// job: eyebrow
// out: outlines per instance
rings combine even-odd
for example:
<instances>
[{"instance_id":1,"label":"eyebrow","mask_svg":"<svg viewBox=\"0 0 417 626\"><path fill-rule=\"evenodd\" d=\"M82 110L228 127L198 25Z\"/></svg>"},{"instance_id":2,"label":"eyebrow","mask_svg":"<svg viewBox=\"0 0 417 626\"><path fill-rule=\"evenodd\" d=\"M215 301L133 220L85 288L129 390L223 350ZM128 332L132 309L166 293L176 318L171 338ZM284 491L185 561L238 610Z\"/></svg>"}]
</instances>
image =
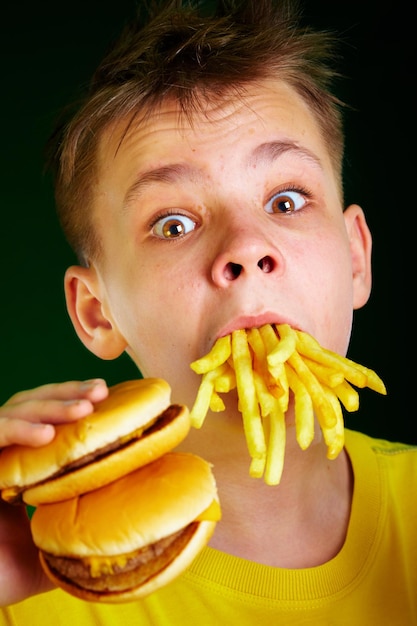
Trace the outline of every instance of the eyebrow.
<instances>
[{"instance_id":1,"label":"eyebrow","mask_svg":"<svg viewBox=\"0 0 417 626\"><path fill-rule=\"evenodd\" d=\"M287 140L276 141L266 142L256 147L249 158L249 165L253 166L263 162L270 164L288 152L294 152L301 157L310 161L314 165L322 169L322 164L317 155L316 155L308 149L300 146L295 142Z\"/></svg>"},{"instance_id":2,"label":"eyebrow","mask_svg":"<svg viewBox=\"0 0 417 626\"><path fill-rule=\"evenodd\" d=\"M131 202L137 199L147 186L157 183L177 183L187 180L197 183L204 180L204 174L195 166L191 164L178 163L174 163L154 168L141 174L138 178L129 188L125 196L123 205L126 209ZM314 153L292 141L276 141L266 142L256 147L250 155L247 161L248 166L255 166L263 163L268 164L272 163L285 154L292 152L312 163L316 167L323 168L320 160Z\"/></svg>"},{"instance_id":3,"label":"eyebrow","mask_svg":"<svg viewBox=\"0 0 417 626\"><path fill-rule=\"evenodd\" d=\"M138 178L129 188L124 199L124 207L128 207L131 201L136 200L144 190L148 186L154 183L177 183L183 180L191 180L196 183L204 178L198 168L189 164L175 163L164 166L154 168L141 174Z\"/></svg>"}]
</instances>

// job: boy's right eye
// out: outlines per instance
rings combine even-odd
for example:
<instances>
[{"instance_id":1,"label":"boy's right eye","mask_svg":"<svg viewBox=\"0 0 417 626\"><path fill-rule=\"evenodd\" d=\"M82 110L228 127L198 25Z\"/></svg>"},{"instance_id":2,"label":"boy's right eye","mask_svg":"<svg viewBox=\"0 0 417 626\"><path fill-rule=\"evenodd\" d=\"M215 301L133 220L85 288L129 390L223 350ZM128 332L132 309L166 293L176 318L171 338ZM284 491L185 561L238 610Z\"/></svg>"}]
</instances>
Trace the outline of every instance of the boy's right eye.
<instances>
[{"instance_id":1,"label":"boy's right eye","mask_svg":"<svg viewBox=\"0 0 417 626\"><path fill-rule=\"evenodd\" d=\"M184 215L176 213L158 217L154 222L152 226L152 233L156 236L163 239L174 239L179 238L193 231L196 227L196 223L190 218Z\"/></svg>"}]
</instances>

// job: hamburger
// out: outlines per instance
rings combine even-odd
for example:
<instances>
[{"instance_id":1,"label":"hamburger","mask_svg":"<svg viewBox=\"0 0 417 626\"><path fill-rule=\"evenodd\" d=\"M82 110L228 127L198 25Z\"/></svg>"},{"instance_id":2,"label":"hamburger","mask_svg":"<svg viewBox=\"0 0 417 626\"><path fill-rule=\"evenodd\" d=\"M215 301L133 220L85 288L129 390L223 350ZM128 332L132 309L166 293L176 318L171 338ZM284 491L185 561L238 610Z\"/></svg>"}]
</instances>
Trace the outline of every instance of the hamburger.
<instances>
[{"instance_id":1,"label":"hamburger","mask_svg":"<svg viewBox=\"0 0 417 626\"><path fill-rule=\"evenodd\" d=\"M13 445L3 449L0 454L0 488L2 500L12 503L24 503L35 506L74 497L82 493L99 488L131 471L154 460L173 448L186 437L191 426L188 407L171 403L171 389L167 381L157 378L144 378L120 383L110 388L108 397L95 405L93 413L77 421L55 425L56 433L54 439L48 444L39 448L20 445Z\"/></svg>"},{"instance_id":2,"label":"hamburger","mask_svg":"<svg viewBox=\"0 0 417 626\"><path fill-rule=\"evenodd\" d=\"M42 566L47 576L57 585L69 593L83 600L112 603L126 602L145 596L170 582L186 569L209 540L220 517L220 510L215 482L210 464L203 459L190 453L171 452L101 488L65 501L37 506L31 520L31 527L34 543L38 548Z\"/></svg>"}]
</instances>

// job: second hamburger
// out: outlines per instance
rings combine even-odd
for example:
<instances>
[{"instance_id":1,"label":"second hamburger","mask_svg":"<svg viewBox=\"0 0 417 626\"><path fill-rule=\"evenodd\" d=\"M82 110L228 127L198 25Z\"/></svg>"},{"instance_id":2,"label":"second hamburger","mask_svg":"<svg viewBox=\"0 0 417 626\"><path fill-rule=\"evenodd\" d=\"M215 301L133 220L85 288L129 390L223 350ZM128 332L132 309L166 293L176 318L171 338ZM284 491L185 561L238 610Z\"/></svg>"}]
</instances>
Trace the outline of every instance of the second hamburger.
<instances>
[{"instance_id":1,"label":"second hamburger","mask_svg":"<svg viewBox=\"0 0 417 626\"><path fill-rule=\"evenodd\" d=\"M39 548L42 567L53 582L69 593L83 600L112 603L131 601L149 594L170 582L186 569L209 540L220 517L220 509L215 482L210 464L203 459L190 453L171 452L106 486L67 501L40 505L33 514L31 525L34 543Z\"/></svg>"}]
</instances>

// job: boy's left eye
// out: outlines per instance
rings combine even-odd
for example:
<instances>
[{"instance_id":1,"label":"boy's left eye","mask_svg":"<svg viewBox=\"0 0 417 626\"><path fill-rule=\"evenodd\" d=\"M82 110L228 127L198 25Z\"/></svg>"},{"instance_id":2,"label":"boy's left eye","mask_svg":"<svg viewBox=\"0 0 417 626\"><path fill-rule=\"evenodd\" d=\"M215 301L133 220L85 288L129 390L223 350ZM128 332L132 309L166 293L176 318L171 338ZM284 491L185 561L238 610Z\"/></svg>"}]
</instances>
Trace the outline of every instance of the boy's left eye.
<instances>
[{"instance_id":1,"label":"boy's left eye","mask_svg":"<svg viewBox=\"0 0 417 626\"><path fill-rule=\"evenodd\" d=\"M196 228L196 223L190 218L180 214L170 214L158 219L154 224L152 228L153 235L165 239L172 239L179 238L190 232Z\"/></svg>"},{"instance_id":2,"label":"boy's left eye","mask_svg":"<svg viewBox=\"0 0 417 626\"><path fill-rule=\"evenodd\" d=\"M273 195L270 199L264 206L265 211L268 213L291 213L299 210L305 205L306 201L305 195L299 191L291 190L284 190Z\"/></svg>"}]
</instances>

